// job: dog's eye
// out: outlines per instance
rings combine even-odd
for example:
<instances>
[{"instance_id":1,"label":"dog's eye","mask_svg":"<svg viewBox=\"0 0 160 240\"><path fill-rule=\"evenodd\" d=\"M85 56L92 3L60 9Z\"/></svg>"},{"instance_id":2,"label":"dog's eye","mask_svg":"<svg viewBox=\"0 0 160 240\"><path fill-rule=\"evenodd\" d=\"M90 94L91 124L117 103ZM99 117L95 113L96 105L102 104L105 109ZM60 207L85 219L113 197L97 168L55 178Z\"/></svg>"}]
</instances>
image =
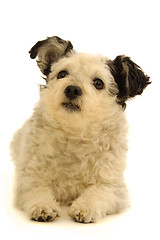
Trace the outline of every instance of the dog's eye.
<instances>
[{"instance_id":1,"label":"dog's eye","mask_svg":"<svg viewBox=\"0 0 160 240\"><path fill-rule=\"evenodd\" d=\"M101 79L97 78L96 77L93 81L93 85L94 85L96 89L100 90L104 88L104 83Z\"/></svg>"},{"instance_id":2,"label":"dog's eye","mask_svg":"<svg viewBox=\"0 0 160 240\"><path fill-rule=\"evenodd\" d=\"M62 71L60 71L57 76L57 79L60 79L66 77L68 74L68 72L64 70Z\"/></svg>"}]
</instances>

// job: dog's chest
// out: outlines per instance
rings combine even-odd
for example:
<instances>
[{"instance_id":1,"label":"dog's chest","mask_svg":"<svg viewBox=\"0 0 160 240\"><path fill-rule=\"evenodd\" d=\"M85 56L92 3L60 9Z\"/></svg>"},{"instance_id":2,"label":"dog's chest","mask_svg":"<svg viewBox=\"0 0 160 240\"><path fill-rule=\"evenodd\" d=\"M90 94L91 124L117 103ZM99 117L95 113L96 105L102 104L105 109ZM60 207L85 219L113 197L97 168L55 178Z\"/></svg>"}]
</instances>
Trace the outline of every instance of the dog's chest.
<instances>
[{"instance_id":1,"label":"dog's chest","mask_svg":"<svg viewBox=\"0 0 160 240\"><path fill-rule=\"evenodd\" d=\"M65 132L57 130L51 131L48 130L43 132L40 137L39 143L39 151L40 149L42 155L47 155L52 158L56 160L57 164L71 165L72 164L79 164L85 160L90 160L97 157L103 152L104 144L109 144L109 140L104 133L93 134L88 131L86 134L82 134L78 132L77 133L75 132L68 134Z\"/></svg>"},{"instance_id":2,"label":"dog's chest","mask_svg":"<svg viewBox=\"0 0 160 240\"><path fill-rule=\"evenodd\" d=\"M42 161L36 165L40 165L44 172L40 175L44 177L43 181L49 185L53 189L55 198L62 203L68 204L74 199L82 193L87 186L99 184L103 182L108 182L108 178L112 175L113 170L113 166L110 166L111 162L108 159L108 153L110 159L113 145L112 140L112 134L107 131L89 131L89 130L82 134L75 132L71 134L67 134L61 130L57 129L52 130L48 129L47 131L43 129L39 129L36 139L36 148L38 151L39 158Z\"/></svg>"},{"instance_id":3,"label":"dog's chest","mask_svg":"<svg viewBox=\"0 0 160 240\"><path fill-rule=\"evenodd\" d=\"M45 155L46 160L47 164L47 173L49 170L49 175L51 176L50 181L54 189L61 189L74 192L74 194L79 192L87 186L93 183L93 181L96 181L96 176L98 169L98 162L100 162L101 157L103 153L103 148L101 142L101 137L99 136L95 138L87 136L87 137L76 136L73 135L69 137L61 132L56 131L52 133L50 132L46 133L45 137L46 141L42 141L41 146L39 149L41 151L41 155Z\"/></svg>"},{"instance_id":4,"label":"dog's chest","mask_svg":"<svg viewBox=\"0 0 160 240\"><path fill-rule=\"evenodd\" d=\"M61 138L53 138L55 137L50 138L50 143L46 142L46 145L48 145L48 155L46 161L47 162L46 177L48 182L53 189L55 198L61 203L70 204L71 201L79 196L84 190L88 186L92 184L96 181L96 177L95 164L98 148L95 151L95 144L91 141L79 139L75 139L63 138L62 142L62 135ZM44 143L43 146L45 148Z\"/></svg>"}]
</instances>

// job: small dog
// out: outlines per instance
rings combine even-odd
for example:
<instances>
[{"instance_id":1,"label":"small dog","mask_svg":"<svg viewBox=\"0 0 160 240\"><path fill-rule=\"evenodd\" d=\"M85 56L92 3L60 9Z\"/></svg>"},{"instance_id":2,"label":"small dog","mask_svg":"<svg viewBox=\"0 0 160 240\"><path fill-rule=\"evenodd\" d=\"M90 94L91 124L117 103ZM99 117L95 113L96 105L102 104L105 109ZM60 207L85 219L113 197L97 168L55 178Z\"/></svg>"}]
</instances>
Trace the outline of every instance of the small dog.
<instances>
[{"instance_id":1,"label":"small dog","mask_svg":"<svg viewBox=\"0 0 160 240\"><path fill-rule=\"evenodd\" d=\"M127 139L128 127L124 112L127 100L141 94L148 84L150 84L149 77L145 75L141 68L127 57L123 55L116 57L113 61L100 55L93 55L86 53L78 53L74 50L70 41L65 41L58 37L54 36L38 42L33 46L29 52L32 59L37 58L37 63L41 71L45 76L46 84L41 86L40 99L36 106L32 115L14 135L11 145L11 153L16 169L16 202L18 207L26 212L30 219L42 222L54 220L59 215L62 204L70 207L68 213L76 222L87 223L94 222L100 219L106 215L116 213L128 206L128 191L125 183L123 174L126 167Z\"/></svg>"}]
</instances>

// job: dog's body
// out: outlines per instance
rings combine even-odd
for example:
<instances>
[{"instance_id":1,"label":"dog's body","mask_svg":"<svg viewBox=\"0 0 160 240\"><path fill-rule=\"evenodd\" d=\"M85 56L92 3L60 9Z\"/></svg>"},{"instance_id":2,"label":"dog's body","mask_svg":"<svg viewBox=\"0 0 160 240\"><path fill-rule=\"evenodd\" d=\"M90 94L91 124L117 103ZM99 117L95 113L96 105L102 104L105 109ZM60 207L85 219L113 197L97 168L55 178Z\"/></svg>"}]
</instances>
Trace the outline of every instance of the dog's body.
<instances>
[{"instance_id":1,"label":"dog's body","mask_svg":"<svg viewBox=\"0 0 160 240\"><path fill-rule=\"evenodd\" d=\"M21 129L16 132L11 143L11 152L16 168L17 186L16 199L17 205L27 213L31 219L39 221L50 221L60 214L60 205L65 205L70 206L69 211L69 215L79 222L94 222L107 214L115 213L124 208L128 205L128 195L123 176L126 164L127 140L128 127L123 109L127 99L142 93L143 89L149 84L149 79L136 64L131 61L128 57L120 56L113 61L99 55L92 55L84 53L76 53L73 49L72 44L57 37L53 37L37 43L30 51L31 58L35 58L38 54L38 65L43 73L46 77L46 84L40 93L40 101L36 106L30 119L26 121Z\"/></svg>"}]
</instances>

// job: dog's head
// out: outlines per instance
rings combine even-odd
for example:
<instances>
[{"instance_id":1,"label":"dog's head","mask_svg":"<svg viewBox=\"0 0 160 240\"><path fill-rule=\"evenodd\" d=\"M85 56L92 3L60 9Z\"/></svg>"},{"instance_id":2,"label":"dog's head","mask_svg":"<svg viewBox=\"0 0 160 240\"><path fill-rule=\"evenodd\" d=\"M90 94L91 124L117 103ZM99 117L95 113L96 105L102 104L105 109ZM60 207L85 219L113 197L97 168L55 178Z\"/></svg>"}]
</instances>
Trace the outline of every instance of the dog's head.
<instances>
[{"instance_id":1,"label":"dog's head","mask_svg":"<svg viewBox=\"0 0 160 240\"><path fill-rule=\"evenodd\" d=\"M73 122L77 121L81 118L81 122L86 121L95 121L98 119L102 119L116 111L118 111L125 108L127 100L141 94L146 86L150 83L148 75L145 75L141 68L127 57L122 55L117 57L112 61L107 58L100 55L93 55L85 53L78 53L73 50L73 47L70 41L66 41L54 36L38 42L33 46L29 52L31 58L38 58L37 63L41 71L45 76L46 84L41 94L41 103L50 118L56 118L60 121L64 120L64 121L72 119Z\"/></svg>"}]
</instances>

